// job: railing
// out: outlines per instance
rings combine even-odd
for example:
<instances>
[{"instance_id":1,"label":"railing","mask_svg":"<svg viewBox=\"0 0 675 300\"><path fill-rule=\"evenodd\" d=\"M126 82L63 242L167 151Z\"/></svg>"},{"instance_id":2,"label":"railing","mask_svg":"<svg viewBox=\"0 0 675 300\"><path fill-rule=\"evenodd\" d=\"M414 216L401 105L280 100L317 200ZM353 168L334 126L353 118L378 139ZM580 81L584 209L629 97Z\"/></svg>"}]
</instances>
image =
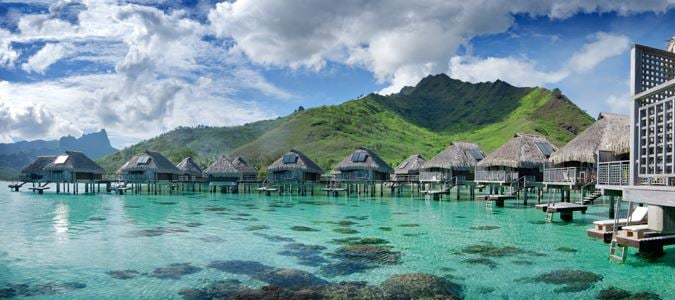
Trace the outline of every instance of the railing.
<instances>
[{"instance_id":1,"label":"railing","mask_svg":"<svg viewBox=\"0 0 675 300\"><path fill-rule=\"evenodd\" d=\"M179 176L178 179L179 182L207 182L208 180L208 178L201 176L194 176L182 175L184 176Z\"/></svg>"},{"instance_id":2,"label":"railing","mask_svg":"<svg viewBox=\"0 0 675 300\"><path fill-rule=\"evenodd\" d=\"M418 182L420 179L420 175L392 175L391 178L392 181L403 182Z\"/></svg>"},{"instance_id":3,"label":"railing","mask_svg":"<svg viewBox=\"0 0 675 300\"><path fill-rule=\"evenodd\" d=\"M544 182L551 183L564 183L577 184L577 167L571 167L569 168L550 168L544 169L543 178Z\"/></svg>"},{"instance_id":4,"label":"railing","mask_svg":"<svg viewBox=\"0 0 675 300\"><path fill-rule=\"evenodd\" d=\"M475 181L480 182L511 182L518 179L518 172L514 172L501 170L477 170L475 173Z\"/></svg>"},{"instance_id":5,"label":"railing","mask_svg":"<svg viewBox=\"0 0 675 300\"><path fill-rule=\"evenodd\" d=\"M630 166L629 161L620 161L604 162L598 163L597 180L597 185L608 185L621 186L629 184L630 174Z\"/></svg>"},{"instance_id":6,"label":"railing","mask_svg":"<svg viewBox=\"0 0 675 300\"><path fill-rule=\"evenodd\" d=\"M446 181L450 179L450 174L446 172L426 172L422 171L419 176L419 181L426 182L442 182Z\"/></svg>"}]
</instances>

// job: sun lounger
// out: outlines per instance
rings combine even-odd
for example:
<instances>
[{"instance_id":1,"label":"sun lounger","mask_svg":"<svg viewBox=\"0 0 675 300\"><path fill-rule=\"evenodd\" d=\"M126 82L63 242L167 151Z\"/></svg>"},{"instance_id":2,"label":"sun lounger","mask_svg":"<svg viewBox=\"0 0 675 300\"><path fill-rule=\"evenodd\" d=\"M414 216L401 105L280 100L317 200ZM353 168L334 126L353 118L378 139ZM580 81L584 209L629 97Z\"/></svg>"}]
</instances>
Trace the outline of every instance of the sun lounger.
<instances>
[{"instance_id":1,"label":"sun lounger","mask_svg":"<svg viewBox=\"0 0 675 300\"><path fill-rule=\"evenodd\" d=\"M634 225L630 226L625 226L621 228L623 229L619 231L619 235L622 236L630 238L635 238L639 239L643 237L646 232L650 231L648 225Z\"/></svg>"},{"instance_id":2,"label":"sun lounger","mask_svg":"<svg viewBox=\"0 0 675 300\"><path fill-rule=\"evenodd\" d=\"M648 211L647 207L638 207L634 209L630 219L630 223L628 223L628 219L624 218L619 219L617 223L621 226L630 225L636 225L645 223L647 220L647 215ZM605 220L597 221L593 222L597 230L602 231L612 231L615 223L615 219Z\"/></svg>"}]
</instances>

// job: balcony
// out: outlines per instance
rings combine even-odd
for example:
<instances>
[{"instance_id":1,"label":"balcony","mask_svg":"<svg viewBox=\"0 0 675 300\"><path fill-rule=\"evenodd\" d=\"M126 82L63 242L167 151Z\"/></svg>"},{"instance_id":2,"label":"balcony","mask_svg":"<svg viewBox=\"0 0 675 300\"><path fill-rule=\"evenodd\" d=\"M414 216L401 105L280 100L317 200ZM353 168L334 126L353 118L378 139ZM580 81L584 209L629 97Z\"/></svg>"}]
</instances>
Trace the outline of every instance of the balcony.
<instances>
[{"instance_id":1,"label":"balcony","mask_svg":"<svg viewBox=\"0 0 675 300\"><path fill-rule=\"evenodd\" d=\"M597 185L625 186L629 185L630 173L630 164L628 160L622 161L616 161L604 162L598 163L597 178Z\"/></svg>"},{"instance_id":2,"label":"balcony","mask_svg":"<svg viewBox=\"0 0 675 300\"><path fill-rule=\"evenodd\" d=\"M501 170L476 170L475 175L475 182L495 182L502 183L511 182L518 179L518 172L509 171Z\"/></svg>"},{"instance_id":3,"label":"balcony","mask_svg":"<svg viewBox=\"0 0 675 300\"><path fill-rule=\"evenodd\" d=\"M567 168L548 168L544 169L543 178L544 183L560 183L573 185L580 184L584 184L590 182L591 178L590 174L585 171L578 171L579 169L575 167L571 167Z\"/></svg>"}]
</instances>

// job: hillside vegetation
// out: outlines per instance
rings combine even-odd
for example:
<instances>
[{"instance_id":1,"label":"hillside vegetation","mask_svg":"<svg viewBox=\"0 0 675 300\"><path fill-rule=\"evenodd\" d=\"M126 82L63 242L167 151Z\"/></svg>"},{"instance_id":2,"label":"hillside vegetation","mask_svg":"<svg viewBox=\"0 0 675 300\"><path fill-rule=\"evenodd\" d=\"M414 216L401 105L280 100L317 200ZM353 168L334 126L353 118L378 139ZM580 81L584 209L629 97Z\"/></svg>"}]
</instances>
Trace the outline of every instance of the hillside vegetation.
<instances>
[{"instance_id":1,"label":"hillside vegetation","mask_svg":"<svg viewBox=\"0 0 675 300\"><path fill-rule=\"evenodd\" d=\"M387 96L373 94L335 106L323 106L296 112L288 116L234 127L206 128L179 128L122 150L97 161L109 171L113 172L133 155L148 149L158 150L177 163L186 154L194 155L199 163L206 165L222 154L233 156L241 155L258 167L265 166L291 148L299 149L327 170L357 147L366 146L376 151L388 162L394 165L414 153L421 153L428 159L444 148L452 141L461 140L478 143L486 153L494 150L518 132L542 134L558 146L563 145L591 124L594 120L558 91L541 88L518 88L501 81L474 84L452 79L443 74L426 77L416 87L405 87L400 93Z\"/></svg>"}]
</instances>

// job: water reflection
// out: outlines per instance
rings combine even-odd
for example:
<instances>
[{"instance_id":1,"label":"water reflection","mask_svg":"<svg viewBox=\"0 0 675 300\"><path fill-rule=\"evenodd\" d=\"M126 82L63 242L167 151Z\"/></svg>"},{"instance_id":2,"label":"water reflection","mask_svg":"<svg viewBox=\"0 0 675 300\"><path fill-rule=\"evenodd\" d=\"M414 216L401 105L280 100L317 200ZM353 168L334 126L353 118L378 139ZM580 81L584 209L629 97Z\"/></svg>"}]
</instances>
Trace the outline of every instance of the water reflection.
<instances>
[{"instance_id":1,"label":"water reflection","mask_svg":"<svg viewBox=\"0 0 675 300\"><path fill-rule=\"evenodd\" d=\"M68 218L69 208L67 204L63 202L57 204L54 215L53 222L53 226L56 237L60 240L67 239L67 235L69 227L69 223Z\"/></svg>"}]
</instances>

